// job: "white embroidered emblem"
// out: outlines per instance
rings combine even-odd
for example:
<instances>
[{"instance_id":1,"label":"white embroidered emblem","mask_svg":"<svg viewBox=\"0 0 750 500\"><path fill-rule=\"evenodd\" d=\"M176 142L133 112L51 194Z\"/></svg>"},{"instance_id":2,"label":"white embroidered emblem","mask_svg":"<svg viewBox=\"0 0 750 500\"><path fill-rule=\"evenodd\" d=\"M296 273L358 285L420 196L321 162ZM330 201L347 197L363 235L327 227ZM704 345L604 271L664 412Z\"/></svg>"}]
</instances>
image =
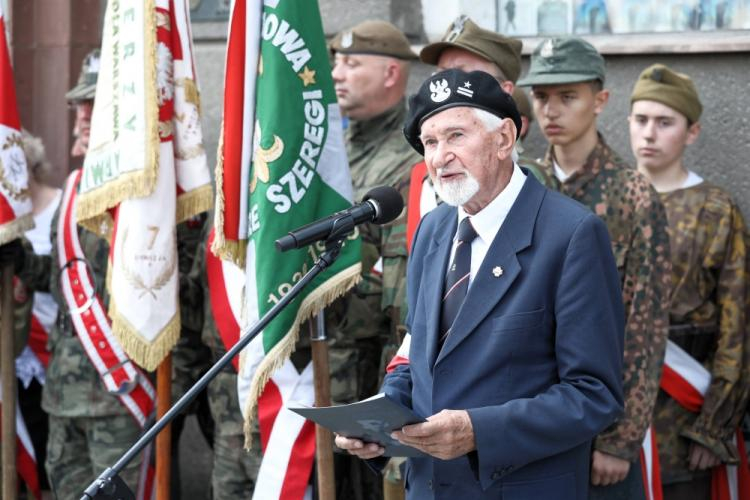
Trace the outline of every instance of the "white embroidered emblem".
<instances>
[{"instance_id":1,"label":"white embroidered emblem","mask_svg":"<svg viewBox=\"0 0 750 500\"><path fill-rule=\"evenodd\" d=\"M447 80L443 79L439 81L430 82L429 89L430 87L432 101L438 103L442 102L449 98L451 94L451 90L448 86Z\"/></svg>"},{"instance_id":2,"label":"white embroidered emblem","mask_svg":"<svg viewBox=\"0 0 750 500\"><path fill-rule=\"evenodd\" d=\"M463 95L470 98L473 98L473 95L474 91L470 90L471 84L469 81L465 82L464 86L457 88L456 92L459 94Z\"/></svg>"},{"instance_id":3,"label":"white embroidered emblem","mask_svg":"<svg viewBox=\"0 0 750 500\"><path fill-rule=\"evenodd\" d=\"M347 31L342 34L341 44L342 48L348 48L352 46L353 42L353 34L351 31Z\"/></svg>"},{"instance_id":4,"label":"white embroidered emblem","mask_svg":"<svg viewBox=\"0 0 750 500\"><path fill-rule=\"evenodd\" d=\"M540 50L540 56L544 58L548 58L553 56L554 52L554 43L552 39L547 39Z\"/></svg>"}]
</instances>

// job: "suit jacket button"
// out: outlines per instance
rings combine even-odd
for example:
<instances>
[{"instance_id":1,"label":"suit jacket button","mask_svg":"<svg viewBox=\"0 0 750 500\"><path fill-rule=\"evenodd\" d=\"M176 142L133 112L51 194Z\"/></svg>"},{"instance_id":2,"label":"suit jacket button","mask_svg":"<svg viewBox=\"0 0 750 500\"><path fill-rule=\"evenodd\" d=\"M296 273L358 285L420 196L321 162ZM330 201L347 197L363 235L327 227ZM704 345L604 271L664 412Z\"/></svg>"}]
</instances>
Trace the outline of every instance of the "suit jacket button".
<instances>
[{"instance_id":1,"label":"suit jacket button","mask_svg":"<svg viewBox=\"0 0 750 500\"><path fill-rule=\"evenodd\" d=\"M501 477L501 473L496 471L492 473L491 478L492 480L496 480L500 478Z\"/></svg>"},{"instance_id":2,"label":"suit jacket button","mask_svg":"<svg viewBox=\"0 0 750 500\"><path fill-rule=\"evenodd\" d=\"M428 480L428 485L429 489L433 489L433 482L432 480Z\"/></svg>"}]
</instances>

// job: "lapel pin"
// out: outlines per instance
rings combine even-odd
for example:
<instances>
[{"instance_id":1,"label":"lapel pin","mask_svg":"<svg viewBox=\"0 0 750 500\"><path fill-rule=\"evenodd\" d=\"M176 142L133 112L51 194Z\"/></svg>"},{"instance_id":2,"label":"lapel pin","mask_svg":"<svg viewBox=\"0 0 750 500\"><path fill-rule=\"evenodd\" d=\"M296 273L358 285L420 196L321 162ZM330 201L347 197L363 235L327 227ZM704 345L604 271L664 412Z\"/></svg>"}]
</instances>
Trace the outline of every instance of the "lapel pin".
<instances>
[{"instance_id":1,"label":"lapel pin","mask_svg":"<svg viewBox=\"0 0 750 500\"><path fill-rule=\"evenodd\" d=\"M497 278L503 275L503 271L502 267L498 266L497 266L493 268L492 272L493 276Z\"/></svg>"}]
</instances>

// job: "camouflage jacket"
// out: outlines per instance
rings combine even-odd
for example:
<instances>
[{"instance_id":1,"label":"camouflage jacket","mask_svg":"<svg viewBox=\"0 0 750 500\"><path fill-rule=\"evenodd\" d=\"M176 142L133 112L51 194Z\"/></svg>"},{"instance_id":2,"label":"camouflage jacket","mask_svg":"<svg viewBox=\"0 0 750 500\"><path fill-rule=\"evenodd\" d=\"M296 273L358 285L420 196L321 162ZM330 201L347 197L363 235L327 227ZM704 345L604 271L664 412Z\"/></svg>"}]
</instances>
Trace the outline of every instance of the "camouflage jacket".
<instances>
[{"instance_id":1,"label":"camouflage jacket","mask_svg":"<svg viewBox=\"0 0 750 500\"><path fill-rule=\"evenodd\" d=\"M344 315L345 325L340 325L343 332L356 338L387 337L392 327L391 314L397 323L405 314L401 309L407 256L406 247L406 219L404 210L399 218L386 225L369 224L361 227L363 279L348 297ZM393 186L408 197L408 182L412 166L421 160L420 156L411 148L403 136L401 129L406 112L405 102L401 102L383 114L370 120L351 122L347 134L347 150L352 179L355 200L359 200L369 190L380 185Z\"/></svg>"},{"instance_id":2,"label":"camouflage jacket","mask_svg":"<svg viewBox=\"0 0 750 500\"><path fill-rule=\"evenodd\" d=\"M625 399L625 411L620 419L597 437L594 446L598 450L633 462L637 459L640 447L651 420L658 390L669 321L667 312L670 277L669 252L666 214L658 196L645 177L629 166L608 146L600 135L597 145L588 157L584 166L560 184L560 191L587 206L606 223L621 281L626 318L624 346L624 369L623 388ZM550 146L545 157L545 166L549 175L553 175L553 150Z\"/></svg>"},{"instance_id":3,"label":"camouflage jacket","mask_svg":"<svg viewBox=\"0 0 750 500\"><path fill-rule=\"evenodd\" d=\"M708 475L710 471L697 473L688 469L689 444L693 440L708 448L725 463L738 464L739 453L733 439L745 409L750 388L747 377L750 337L747 333L748 314L744 303L748 293L748 252L745 245L746 227L738 207L724 190L705 181L696 186L660 194L668 216L672 266L672 285L670 297L670 339L704 365L711 373L712 379L701 410L696 414L686 410L664 392L660 391L654 418L657 435L663 482L668 483L692 480L696 474Z\"/></svg>"}]
</instances>

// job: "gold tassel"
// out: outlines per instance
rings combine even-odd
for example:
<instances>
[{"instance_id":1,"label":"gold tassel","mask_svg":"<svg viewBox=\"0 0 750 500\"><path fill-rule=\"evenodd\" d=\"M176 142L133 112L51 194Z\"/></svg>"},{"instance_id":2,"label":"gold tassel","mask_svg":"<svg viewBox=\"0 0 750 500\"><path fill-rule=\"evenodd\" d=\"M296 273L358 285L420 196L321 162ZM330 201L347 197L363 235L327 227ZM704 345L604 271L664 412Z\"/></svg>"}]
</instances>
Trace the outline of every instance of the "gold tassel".
<instances>
[{"instance_id":1,"label":"gold tassel","mask_svg":"<svg viewBox=\"0 0 750 500\"><path fill-rule=\"evenodd\" d=\"M357 263L343 270L310 293L302 302L297 312L296 318L287 334L267 353L254 373L245 409L243 413L244 417L245 448L249 450L252 444L251 436L257 402L271 376L280 368L293 352L299 338L299 331L300 325L309 319L321 309L325 307L344 294L361 280L361 263Z\"/></svg>"},{"instance_id":2,"label":"gold tassel","mask_svg":"<svg viewBox=\"0 0 750 500\"><path fill-rule=\"evenodd\" d=\"M16 239L24 236L25 231L35 228L32 214L26 214L2 225L0 229L0 244L4 244Z\"/></svg>"},{"instance_id":3,"label":"gold tassel","mask_svg":"<svg viewBox=\"0 0 750 500\"><path fill-rule=\"evenodd\" d=\"M109 315L112 320L112 330L116 337L131 360L148 371L154 371L176 344L180 336L181 327L179 311L176 313L153 341L148 341L129 323L125 317L119 314L113 299L110 299Z\"/></svg>"},{"instance_id":4,"label":"gold tassel","mask_svg":"<svg viewBox=\"0 0 750 500\"><path fill-rule=\"evenodd\" d=\"M214 196L212 188L210 184L206 184L195 189L182 194L177 198L176 211L176 223L178 224L198 214L211 210L214 200Z\"/></svg>"}]
</instances>

